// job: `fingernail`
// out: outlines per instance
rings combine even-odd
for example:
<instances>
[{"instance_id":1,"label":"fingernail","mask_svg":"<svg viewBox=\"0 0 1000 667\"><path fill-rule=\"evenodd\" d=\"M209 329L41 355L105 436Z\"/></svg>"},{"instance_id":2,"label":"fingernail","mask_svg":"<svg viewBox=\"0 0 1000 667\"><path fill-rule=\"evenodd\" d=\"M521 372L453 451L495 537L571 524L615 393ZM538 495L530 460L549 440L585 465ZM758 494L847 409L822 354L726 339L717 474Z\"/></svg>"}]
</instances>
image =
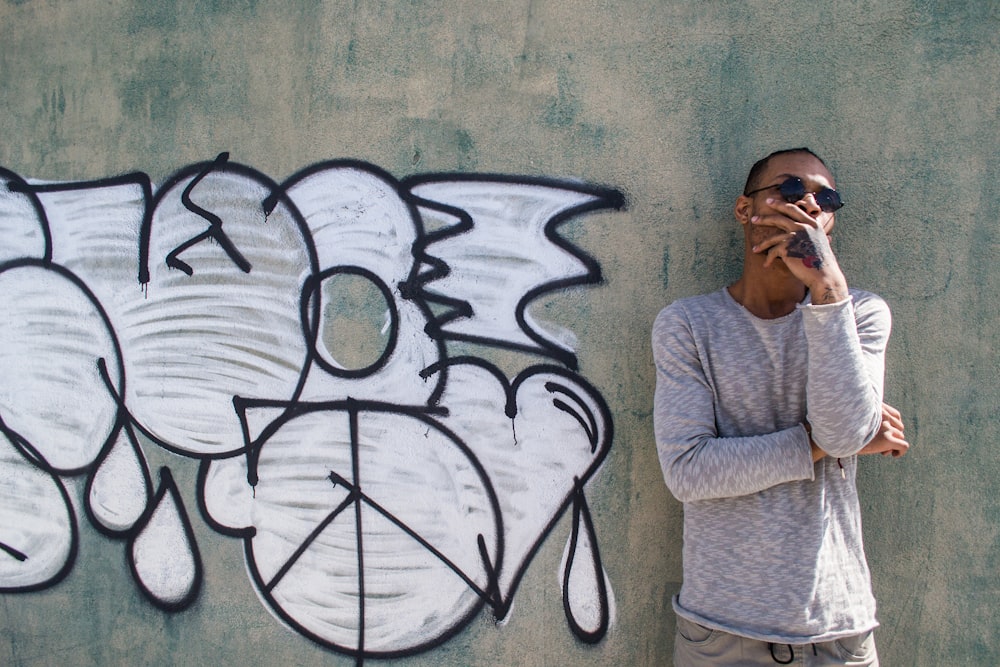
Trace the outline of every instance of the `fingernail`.
<instances>
[{"instance_id":1,"label":"fingernail","mask_svg":"<svg viewBox=\"0 0 1000 667\"><path fill-rule=\"evenodd\" d=\"M775 202L774 198L768 198L765 200L767 204L772 204Z\"/></svg>"},{"instance_id":2,"label":"fingernail","mask_svg":"<svg viewBox=\"0 0 1000 667\"><path fill-rule=\"evenodd\" d=\"M758 215L755 215L751 217L750 221L753 223L758 221L759 217Z\"/></svg>"}]
</instances>

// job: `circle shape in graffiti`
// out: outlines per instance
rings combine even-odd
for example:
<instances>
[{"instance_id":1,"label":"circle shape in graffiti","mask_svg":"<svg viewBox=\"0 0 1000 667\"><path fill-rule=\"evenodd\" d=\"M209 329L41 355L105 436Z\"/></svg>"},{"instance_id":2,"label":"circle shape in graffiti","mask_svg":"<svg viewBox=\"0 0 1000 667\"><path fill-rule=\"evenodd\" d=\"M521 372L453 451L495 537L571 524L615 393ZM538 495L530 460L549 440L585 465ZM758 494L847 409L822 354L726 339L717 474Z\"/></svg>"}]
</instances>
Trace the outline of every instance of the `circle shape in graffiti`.
<instances>
[{"instance_id":1,"label":"circle shape in graffiti","mask_svg":"<svg viewBox=\"0 0 1000 667\"><path fill-rule=\"evenodd\" d=\"M398 315L390 288L375 273L359 267L342 266L329 269L308 280L303 290L302 314L303 326L307 329L306 338L314 342L315 360L327 372L339 377L363 377L379 369L395 348L398 326ZM318 312L319 321L315 323L313 315Z\"/></svg>"},{"instance_id":2,"label":"circle shape in graffiti","mask_svg":"<svg viewBox=\"0 0 1000 667\"><path fill-rule=\"evenodd\" d=\"M349 277L359 283L366 277L382 294L391 320L382 355L371 353L355 366L346 360L345 348L309 351L323 372L310 372L300 397L305 400L327 400L346 396L413 405L420 402L432 403L443 388L443 374L434 382L428 382L418 371L445 357L444 342L429 335L426 329L430 315L426 305L403 287L422 266L414 254L422 235L419 216L391 175L372 165L350 160L337 160L313 165L291 178L282 186L308 226L315 247L319 269L334 287ZM309 343L314 345L321 317L317 308L308 318L302 317ZM353 313L355 321L364 315Z\"/></svg>"},{"instance_id":3,"label":"circle shape in graffiti","mask_svg":"<svg viewBox=\"0 0 1000 667\"><path fill-rule=\"evenodd\" d=\"M493 571L502 554L499 505L487 475L462 442L435 421L416 412L404 414L382 404L348 401L325 405L285 420L262 446L251 513L255 534L247 543L247 558L254 578L268 604L284 620L310 639L346 654L373 657L401 656L440 644L460 629L481 609L493 589Z\"/></svg>"},{"instance_id":4,"label":"circle shape in graffiti","mask_svg":"<svg viewBox=\"0 0 1000 667\"><path fill-rule=\"evenodd\" d=\"M0 297L5 315L0 324L0 375L3 379L3 388L0 392L0 415L3 433L37 465L51 472L66 474L81 472L91 465L109 440L118 430L118 404L114 394L120 395L124 384L120 351L110 324L100 304L83 283L66 268L33 260L10 263L0 271Z\"/></svg>"}]
</instances>

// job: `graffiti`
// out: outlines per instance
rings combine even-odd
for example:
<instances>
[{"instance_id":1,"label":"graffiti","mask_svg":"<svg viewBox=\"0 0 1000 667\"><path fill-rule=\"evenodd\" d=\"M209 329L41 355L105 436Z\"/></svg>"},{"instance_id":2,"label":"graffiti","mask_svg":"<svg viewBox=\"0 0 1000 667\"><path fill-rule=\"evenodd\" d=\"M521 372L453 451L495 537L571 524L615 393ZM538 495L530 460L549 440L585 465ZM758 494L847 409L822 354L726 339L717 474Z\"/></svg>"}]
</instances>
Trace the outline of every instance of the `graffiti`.
<instances>
[{"instance_id":1,"label":"graffiti","mask_svg":"<svg viewBox=\"0 0 1000 667\"><path fill-rule=\"evenodd\" d=\"M273 615L311 641L355 658L404 656L440 645L486 608L498 619L506 618L525 569L561 517L571 516L572 530L561 567L564 606L570 630L583 642L601 641L614 608L584 490L612 446L613 422L602 396L579 373L572 334L534 318L529 306L543 294L601 281L599 264L559 234L560 224L591 211L622 208L620 192L573 182L483 175L427 174L399 181L373 165L349 160L316 164L280 183L224 155L183 169L157 188L141 172L92 182L39 183L0 171L0 296L7 315L0 324L0 593L30 592L57 584L73 568L81 522L74 512L66 480L85 477L82 508L90 527L123 543L135 586L151 603L169 613L185 609L199 596L203 565L186 506L169 467L153 474L145 447L155 446L198 462L197 500L200 517L215 531L242 541L251 583ZM500 348L540 358L509 378L484 357L452 353L456 344ZM350 327L358 309L375 313L374 334L359 334ZM371 343L360 351L345 349L344 340Z\"/></svg>"}]
</instances>

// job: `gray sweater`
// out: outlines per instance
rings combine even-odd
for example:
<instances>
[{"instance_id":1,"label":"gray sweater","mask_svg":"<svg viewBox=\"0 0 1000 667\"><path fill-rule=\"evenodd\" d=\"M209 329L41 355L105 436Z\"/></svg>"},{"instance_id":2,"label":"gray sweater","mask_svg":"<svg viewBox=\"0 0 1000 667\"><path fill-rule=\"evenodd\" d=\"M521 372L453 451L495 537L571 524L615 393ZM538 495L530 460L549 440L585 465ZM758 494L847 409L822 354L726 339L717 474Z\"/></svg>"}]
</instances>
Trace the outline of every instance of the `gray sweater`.
<instances>
[{"instance_id":1,"label":"gray sweater","mask_svg":"<svg viewBox=\"0 0 1000 667\"><path fill-rule=\"evenodd\" d=\"M657 373L654 420L657 450L666 485L684 505L683 586L674 603L676 613L705 626L765 641L796 644L826 641L867 631L877 625L869 572L863 550L861 520L855 480L858 451L877 434L880 424L885 349L891 324L887 305L875 294L851 289L851 300L816 307L805 302L787 316L766 321L751 315L724 290L677 301L661 311L653 327L652 344ZM813 465L805 421L811 425L814 441L830 455Z\"/></svg>"}]
</instances>

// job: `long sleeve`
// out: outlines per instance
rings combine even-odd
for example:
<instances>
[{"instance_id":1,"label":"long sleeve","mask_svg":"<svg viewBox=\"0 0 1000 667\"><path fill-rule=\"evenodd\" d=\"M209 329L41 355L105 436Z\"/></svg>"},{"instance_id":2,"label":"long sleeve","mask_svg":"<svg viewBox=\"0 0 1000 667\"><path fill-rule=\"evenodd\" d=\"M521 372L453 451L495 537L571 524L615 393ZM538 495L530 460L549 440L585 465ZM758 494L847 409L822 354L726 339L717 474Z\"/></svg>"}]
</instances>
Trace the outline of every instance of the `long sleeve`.
<instances>
[{"instance_id":1,"label":"long sleeve","mask_svg":"<svg viewBox=\"0 0 1000 667\"><path fill-rule=\"evenodd\" d=\"M852 298L836 304L800 306L808 349L807 411L814 441L832 457L845 457L855 454L877 434L880 425L885 351L891 325L891 317L887 305L880 298L870 298L856 306Z\"/></svg>"},{"instance_id":2,"label":"long sleeve","mask_svg":"<svg viewBox=\"0 0 1000 667\"><path fill-rule=\"evenodd\" d=\"M789 481L813 478L813 467L807 433L800 423L778 431L743 437L720 437L717 428L714 385L706 375L696 342L682 306L676 304L663 310L654 324L652 342L657 378L654 400L654 426L658 455L666 484L674 496L683 502L750 494Z\"/></svg>"},{"instance_id":3,"label":"long sleeve","mask_svg":"<svg viewBox=\"0 0 1000 667\"><path fill-rule=\"evenodd\" d=\"M848 302L819 306L802 305L786 316L773 319L755 318L725 291L679 300L661 311L654 324L652 342L657 378L653 412L658 458L669 489L684 504L683 585L673 604L678 614L702 625L769 642L796 644L814 643L856 634L877 626L868 567L863 553L860 508L855 481L858 451L877 431L881 414L884 356L890 321L888 308L878 296L854 289ZM813 439L831 455L813 464L806 423L810 424Z\"/></svg>"}]
</instances>

